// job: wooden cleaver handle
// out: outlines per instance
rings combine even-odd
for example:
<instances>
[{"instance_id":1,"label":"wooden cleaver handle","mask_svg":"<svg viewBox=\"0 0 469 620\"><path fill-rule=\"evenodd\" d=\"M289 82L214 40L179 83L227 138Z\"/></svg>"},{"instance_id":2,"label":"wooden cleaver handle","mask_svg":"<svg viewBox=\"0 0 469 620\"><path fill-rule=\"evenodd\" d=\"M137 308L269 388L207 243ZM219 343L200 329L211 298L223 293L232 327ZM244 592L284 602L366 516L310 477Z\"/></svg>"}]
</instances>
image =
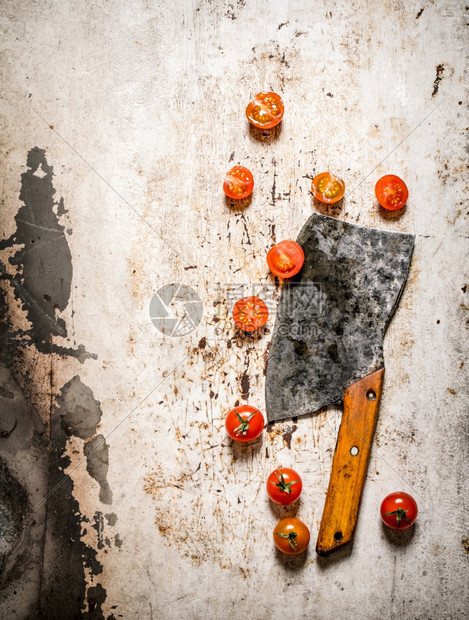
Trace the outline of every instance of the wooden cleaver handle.
<instances>
[{"instance_id":1,"label":"wooden cleaver handle","mask_svg":"<svg viewBox=\"0 0 469 620\"><path fill-rule=\"evenodd\" d=\"M365 480L374 431L376 424L384 374L384 367L350 386L345 393L343 414L334 455L331 475L320 527L316 548L317 554L324 556L348 543L352 540L357 519L361 496Z\"/></svg>"}]
</instances>

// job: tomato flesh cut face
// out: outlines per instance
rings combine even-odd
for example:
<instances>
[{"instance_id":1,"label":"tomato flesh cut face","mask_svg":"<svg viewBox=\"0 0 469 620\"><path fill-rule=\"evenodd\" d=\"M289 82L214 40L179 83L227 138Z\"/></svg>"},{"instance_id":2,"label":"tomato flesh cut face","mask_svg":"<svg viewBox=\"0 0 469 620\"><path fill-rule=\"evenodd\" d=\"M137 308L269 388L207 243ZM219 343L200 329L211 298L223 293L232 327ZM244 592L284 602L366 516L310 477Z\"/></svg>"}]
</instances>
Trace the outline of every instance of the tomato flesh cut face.
<instances>
[{"instance_id":1,"label":"tomato flesh cut face","mask_svg":"<svg viewBox=\"0 0 469 620\"><path fill-rule=\"evenodd\" d=\"M268 316L268 310L266 305L259 297L253 296L241 299L236 302L233 309L233 316L236 326L240 329L246 332L251 332L255 331L261 327L267 322Z\"/></svg>"},{"instance_id":2,"label":"tomato flesh cut face","mask_svg":"<svg viewBox=\"0 0 469 620\"><path fill-rule=\"evenodd\" d=\"M244 443L255 440L262 434L264 426L264 418L261 412L255 407L248 405L242 405L231 410L228 414L225 420L225 425L228 435L234 440L238 442Z\"/></svg>"},{"instance_id":3,"label":"tomato flesh cut face","mask_svg":"<svg viewBox=\"0 0 469 620\"><path fill-rule=\"evenodd\" d=\"M243 199L248 197L252 193L254 185L253 175L248 169L242 166L235 166L226 174L223 186L224 192L229 198L236 199Z\"/></svg>"},{"instance_id":4,"label":"tomato flesh cut face","mask_svg":"<svg viewBox=\"0 0 469 620\"><path fill-rule=\"evenodd\" d=\"M343 180L329 172L322 172L313 179L311 190L315 198L321 202L328 204L334 204L343 198L345 191L345 184Z\"/></svg>"},{"instance_id":5,"label":"tomato flesh cut face","mask_svg":"<svg viewBox=\"0 0 469 620\"><path fill-rule=\"evenodd\" d=\"M297 274L301 269L304 263L304 252L300 245L291 240L285 240L276 245L268 252L267 261L270 271L278 277L285 278L289 278Z\"/></svg>"},{"instance_id":6,"label":"tomato flesh cut face","mask_svg":"<svg viewBox=\"0 0 469 620\"><path fill-rule=\"evenodd\" d=\"M384 209L392 211L400 209L406 204L408 197L408 190L406 185L402 179L395 175L385 175L377 181L375 188L375 192L378 202Z\"/></svg>"},{"instance_id":7,"label":"tomato flesh cut face","mask_svg":"<svg viewBox=\"0 0 469 620\"><path fill-rule=\"evenodd\" d=\"M273 92L259 92L256 96L248 105L246 109L246 114L247 118L251 124L258 128L265 129L269 129L274 127L279 124L283 117L284 113L284 105L280 96Z\"/></svg>"}]
</instances>

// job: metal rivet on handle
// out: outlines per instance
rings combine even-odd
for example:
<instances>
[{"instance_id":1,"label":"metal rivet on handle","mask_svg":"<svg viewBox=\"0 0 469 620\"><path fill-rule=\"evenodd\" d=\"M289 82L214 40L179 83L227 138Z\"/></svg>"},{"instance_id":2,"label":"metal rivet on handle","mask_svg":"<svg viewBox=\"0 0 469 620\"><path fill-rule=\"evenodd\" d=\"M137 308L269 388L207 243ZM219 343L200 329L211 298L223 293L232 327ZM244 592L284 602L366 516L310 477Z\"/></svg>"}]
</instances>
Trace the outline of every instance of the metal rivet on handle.
<instances>
[{"instance_id":1,"label":"metal rivet on handle","mask_svg":"<svg viewBox=\"0 0 469 620\"><path fill-rule=\"evenodd\" d=\"M350 454L353 456L354 456L358 455L359 451L359 448L356 446L352 446L350 450Z\"/></svg>"},{"instance_id":2,"label":"metal rivet on handle","mask_svg":"<svg viewBox=\"0 0 469 620\"><path fill-rule=\"evenodd\" d=\"M377 400L376 399L376 394L373 390L369 390L366 395L367 399L371 401Z\"/></svg>"}]
</instances>

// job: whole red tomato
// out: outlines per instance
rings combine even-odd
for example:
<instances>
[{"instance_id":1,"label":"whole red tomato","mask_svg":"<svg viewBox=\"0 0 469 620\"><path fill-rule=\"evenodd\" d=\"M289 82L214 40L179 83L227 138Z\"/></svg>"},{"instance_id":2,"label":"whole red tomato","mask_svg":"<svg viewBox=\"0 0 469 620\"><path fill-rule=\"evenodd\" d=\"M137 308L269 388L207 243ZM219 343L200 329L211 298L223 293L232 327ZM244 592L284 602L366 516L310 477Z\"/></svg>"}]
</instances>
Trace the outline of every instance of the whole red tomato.
<instances>
[{"instance_id":1,"label":"whole red tomato","mask_svg":"<svg viewBox=\"0 0 469 620\"><path fill-rule=\"evenodd\" d=\"M249 405L242 405L231 410L228 414L225 420L225 425L229 436L236 441L245 443L257 439L262 433L264 426L264 418L261 412L256 408Z\"/></svg>"},{"instance_id":2,"label":"whole red tomato","mask_svg":"<svg viewBox=\"0 0 469 620\"><path fill-rule=\"evenodd\" d=\"M293 555L303 552L308 546L310 539L310 533L308 528L303 522L296 518L287 518L280 520L273 532L274 543L280 551L288 555Z\"/></svg>"},{"instance_id":3,"label":"whole red tomato","mask_svg":"<svg viewBox=\"0 0 469 620\"><path fill-rule=\"evenodd\" d=\"M393 529L408 529L415 521L418 514L418 509L416 501L408 494L404 492L394 492L385 497L381 505L381 518L386 525Z\"/></svg>"},{"instance_id":4,"label":"whole red tomato","mask_svg":"<svg viewBox=\"0 0 469 620\"><path fill-rule=\"evenodd\" d=\"M289 505L296 501L300 495L302 490L302 480L298 473L289 468L284 467L277 469L270 474L267 480L267 492L270 498L274 503L282 505Z\"/></svg>"}]
</instances>

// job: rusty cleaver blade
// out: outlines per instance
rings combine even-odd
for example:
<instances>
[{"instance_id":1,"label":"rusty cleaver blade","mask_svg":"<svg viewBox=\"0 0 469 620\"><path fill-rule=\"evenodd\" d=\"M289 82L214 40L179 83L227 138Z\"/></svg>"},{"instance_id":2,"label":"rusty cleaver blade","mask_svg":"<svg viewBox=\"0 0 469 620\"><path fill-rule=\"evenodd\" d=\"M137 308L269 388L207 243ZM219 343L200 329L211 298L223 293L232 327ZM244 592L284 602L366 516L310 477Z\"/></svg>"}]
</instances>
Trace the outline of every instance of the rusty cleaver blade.
<instances>
[{"instance_id":1,"label":"rusty cleaver blade","mask_svg":"<svg viewBox=\"0 0 469 620\"><path fill-rule=\"evenodd\" d=\"M384 373L383 340L387 326L398 303L406 281L414 244L413 235L362 227L318 214L313 214L304 225L297 239L305 254L305 262L300 274L285 283L281 295L266 370L266 408L269 422L312 413L328 405L344 404L344 408L316 550L323 556L352 540L376 422Z\"/></svg>"}]
</instances>

